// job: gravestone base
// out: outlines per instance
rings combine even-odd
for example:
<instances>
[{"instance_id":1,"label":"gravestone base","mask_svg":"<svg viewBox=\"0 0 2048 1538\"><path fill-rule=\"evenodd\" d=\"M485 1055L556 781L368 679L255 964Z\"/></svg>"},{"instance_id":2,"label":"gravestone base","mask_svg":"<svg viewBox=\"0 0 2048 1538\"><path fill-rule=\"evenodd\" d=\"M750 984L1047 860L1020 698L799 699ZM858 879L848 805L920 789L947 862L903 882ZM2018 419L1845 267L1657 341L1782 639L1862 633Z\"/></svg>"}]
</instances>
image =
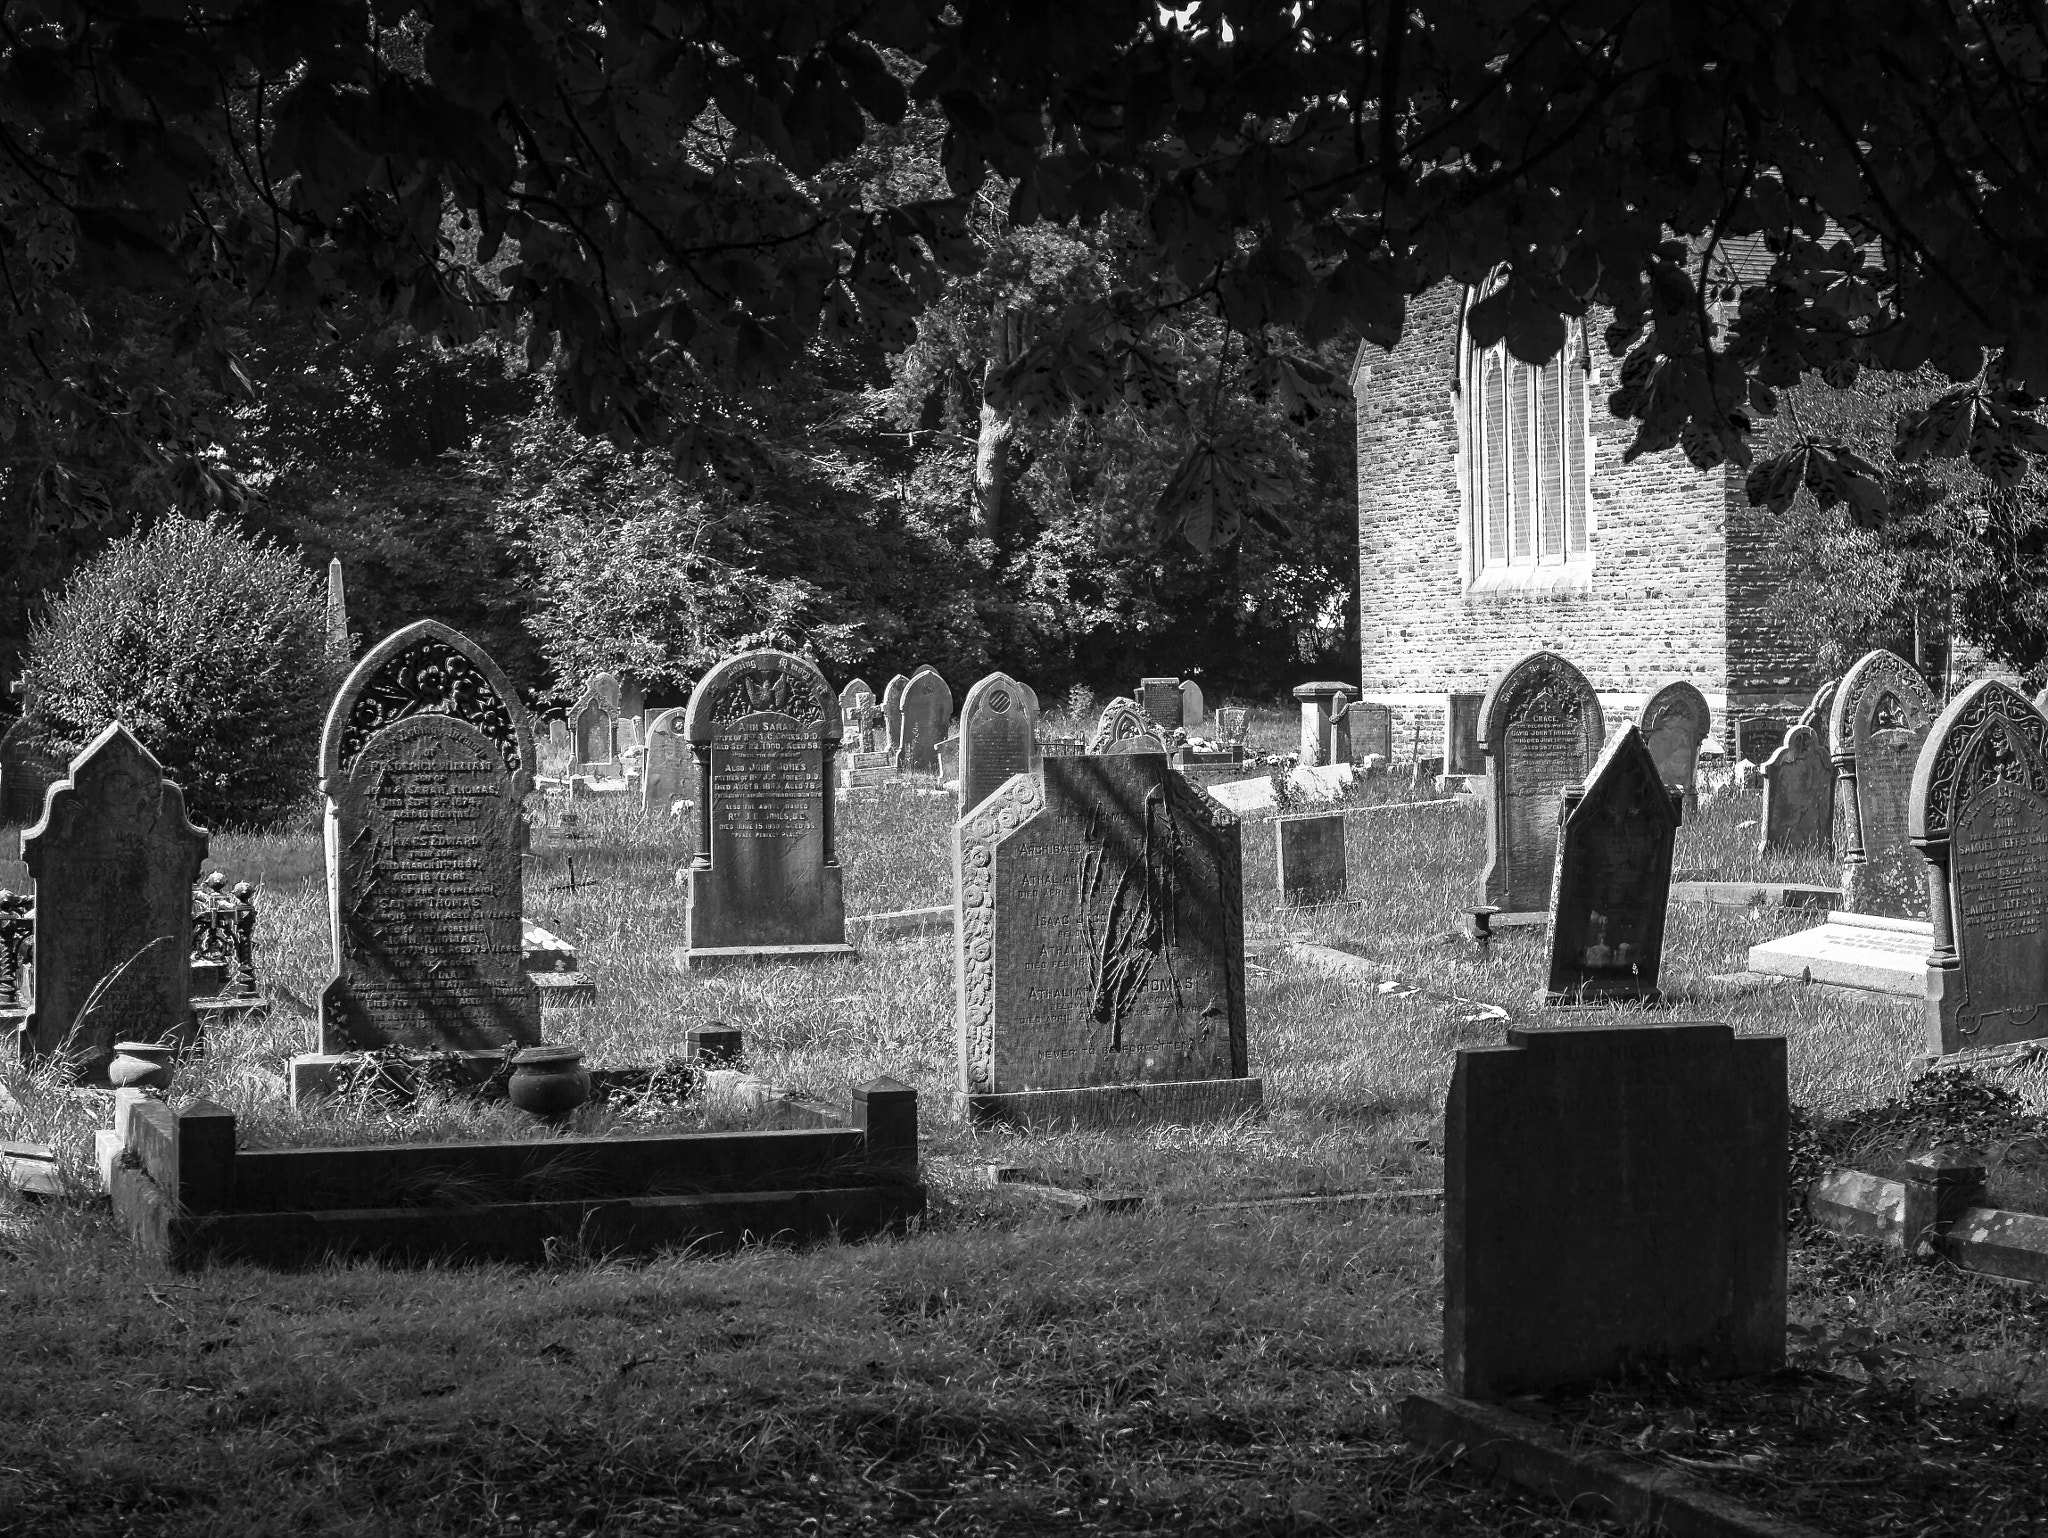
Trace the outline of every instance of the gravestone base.
<instances>
[{"instance_id":1,"label":"gravestone base","mask_svg":"<svg viewBox=\"0 0 2048 1538\"><path fill-rule=\"evenodd\" d=\"M594 980L580 971L569 970L548 972L528 972L528 976L538 990L542 1008L592 1002L598 996Z\"/></svg>"},{"instance_id":2,"label":"gravestone base","mask_svg":"<svg viewBox=\"0 0 2048 1538\"><path fill-rule=\"evenodd\" d=\"M351 1052L329 1053L314 1052L294 1056L288 1065L290 1102L295 1111L303 1104L337 1094L367 1056ZM503 1051L435 1054L436 1059L469 1084L480 1086L506 1067L507 1057ZM390 1066L403 1073L403 1064L394 1064Z\"/></svg>"},{"instance_id":3,"label":"gravestone base","mask_svg":"<svg viewBox=\"0 0 2048 1538\"><path fill-rule=\"evenodd\" d=\"M839 959L858 960L858 951L853 945L842 943L806 944L722 947L676 947L673 953L676 964L690 970L702 970L737 964L756 963L764 964Z\"/></svg>"},{"instance_id":4,"label":"gravestone base","mask_svg":"<svg viewBox=\"0 0 2048 1538\"><path fill-rule=\"evenodd\" d=\"M971 1125L1006 1125L1032 1131L1159 1125L1196 1125L1264 1114L1262 1080L1255 1077L1135 1083L1081 1088L1001 1092L967 1092L956 1095L956 1104Z\"/></svg>"},{"instance_id":5,"label":"gravestone base","mask_svg":"<svg viewBox=\"0 0 2048 1538\"><path fill-rule=\"evenodd\" d=\"M1933 946L1931 925L1923 921L1849 912L1834 912L1821 926L1750 947L1747 971L1906 997L1926 999L1930 985L1927 959Z\"/></svg>"}]
</instances>

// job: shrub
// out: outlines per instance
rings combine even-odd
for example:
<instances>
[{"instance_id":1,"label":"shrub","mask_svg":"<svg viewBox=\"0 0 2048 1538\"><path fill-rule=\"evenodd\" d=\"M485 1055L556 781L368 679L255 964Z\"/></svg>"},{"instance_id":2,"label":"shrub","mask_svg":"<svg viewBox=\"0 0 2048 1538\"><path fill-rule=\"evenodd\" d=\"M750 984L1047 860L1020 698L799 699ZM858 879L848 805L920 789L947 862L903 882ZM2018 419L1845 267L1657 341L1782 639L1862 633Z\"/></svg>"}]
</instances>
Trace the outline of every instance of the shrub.
<instances>
[{"instance_id":1,"label":"shrub","mask_svg":"<svg viewBox=\"0 0 2048 1538\"><path fill-rule=\"evenodd\" d=\"M194 821L215 829L272 825L305 801L316 783L319 733L339 667L326 655L324 597L317 581L291 553L246 538L225 522L164 517L145 532L118 541L75 575L32 631L25 674L31 726L67 760L114 720L121 720L183 789Z\"/></svg>"}]
</instances>

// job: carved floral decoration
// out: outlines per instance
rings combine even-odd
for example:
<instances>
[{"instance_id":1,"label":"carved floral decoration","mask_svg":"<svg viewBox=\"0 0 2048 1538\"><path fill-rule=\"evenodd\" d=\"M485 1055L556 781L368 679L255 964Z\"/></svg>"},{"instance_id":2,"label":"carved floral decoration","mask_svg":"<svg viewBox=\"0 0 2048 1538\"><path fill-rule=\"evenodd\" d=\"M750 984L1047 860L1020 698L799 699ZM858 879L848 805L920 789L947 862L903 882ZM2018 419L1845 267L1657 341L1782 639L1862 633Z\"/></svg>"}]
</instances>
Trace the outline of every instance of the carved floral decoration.
<instances>
[{"instance_id":1,"label":"carved floral decoration","mask_svg":"<svg viewBox=\"0 0 2048 1538\"><path fill-rule=\"evenodd\" d=\"M376 731L413 716L436 714L461 720L498 745L508 772L518 774L520 767L517 731L510 710L486 676L471 659L439 639L424 638L386 661L364 686L351 709L342 734L340 766L345 773Z\"/></svg>"}]
</instances>

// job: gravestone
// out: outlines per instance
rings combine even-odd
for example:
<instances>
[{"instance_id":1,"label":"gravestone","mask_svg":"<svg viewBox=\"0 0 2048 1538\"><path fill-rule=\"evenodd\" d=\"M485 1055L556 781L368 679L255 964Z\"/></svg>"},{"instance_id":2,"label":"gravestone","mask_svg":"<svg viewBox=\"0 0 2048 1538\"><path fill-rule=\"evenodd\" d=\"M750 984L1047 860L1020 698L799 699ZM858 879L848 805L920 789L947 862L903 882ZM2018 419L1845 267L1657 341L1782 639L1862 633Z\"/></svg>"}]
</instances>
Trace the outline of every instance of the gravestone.
<instances>
[{"instance_id":1,"label":"gravestone","mask_svg":"<svg viewBox=\"0 0 2048 1538\"><path fill-rule=\"evenodd\" d=\"M685 708L674 707L657 713L648 723L641 775L642 808L646 814L667 816L675 802L689 793L689 783Z\"/></svg>"},{"instance_id":2,"label":"gravestone","mask_svg":"<svg viewBox=\"0 0 2048 1538\"><path fill-rule=\"evenodd\" d=\"M1925 858L1933 923L1926 1006L1928 1051L1942 1056L1969 1047L1990 1047L2048 1037L2048 721L2019 691L1997 681L1982 680L1969 686L1933 721L1911 787L1910 837Z\"/></svg>"},{"instance_id":3,"label":"gravestone","mask_svg":"<svg viewBox=\"0 0 2048 1538\"><path fill-rule=\"evenodd\" d=\"M1392 707L1383 703L1360 701L1349 706L1349 731L1354 759L1359 762L1376 755L1385 762L1392 762Z\"/></svg>"},{"instance_id":4,"label":"gravestone","mask_svg":"<svg viewBox=\"0 0 2048 1538\"><path fill-rule=\"evenodd\" d=\"M1697 768L1700 750L1711 729L1711 709L1703 693L1687 680L1671 680L1651 693L1643 705L1639 728L1666 784L1680 789L1687 815L1698 813Z\"/></svg>"},{"instance_id":5,"label":"gravestone","mask_svg":"<svg viewBox=\"0 0 2048 1538\"><path fill-rule=\"evenodd\" d=\"M802 657L761 649L723 660L705 675L687 709L686 731L698 768L698 848L688 872L689 906L684 964L695 968L741 960L794 960L853 956L845 937L842 870L835 849L830 774L841 735L837 699L818 670Z\"/></svg>"},{"instance_id":6,"label":"gravestone","mask_svg":"<svg viewBox=\"0 0 2048 1538\"><path fill-rule=\"evenodd\" d=\"M1444 1111L1444 1377L1450 1393L1483 1399L1640 1374L1729 1377L1770 1372L1783 1365L1785 1352L1788 1098L1784 1036L1737 1036L1726 1023L1704 1022L1507 1030L1507 1045L1460 1049Z\"/></svg>"},{"instance_id":7,"label":"gravestone","mask_svg":"<svg viewBox=\"0 0 2048 1538\"><path fill-rule=\"evenodd\" d=\"M1135 701L1125 697L1118 697L1108 702L1086 747L1087 754L1102 754L1115 751L1115 743L1141 738L1156 742L1148 730L1146 717ZM1139 751L1159 751L1154 748L1146 748Z\"/></svg>"},{"instance_id":8,"label":"gravestone","mask_svg":"<svg viewBox=\"0 0 2048 1538\"><path fill-rule=\"evenodd\" d=\"M586 687L585 693L600 701L611 716L615 718L622 712L624 691L618 676L609 671L601 671L593 675Z\"/></svg>"},{"instance_id":9,"label":"gravestone","mask_svg":"<svg viewBox=\"0 0 2048 1538\"><path fill-rule=\"evenodd\" d=\"M1192 731L1206 723L1206 701L1201 687L1193 679L1182 679L1179 686L1181 701L1180 725L1185 730Z\"/></svg>"},{"instance_id":10,"label":"gravestone","mask_svg":"<svg viewBox=\"0 0 2048 1538\"><path fill-rule=\"evenodd\" d=\"M1803 711L1795 724L1807 727L1815 731L1825 746L1825 735L1828 728L1830 706L1840 684L1840 679L1828 679L1818 686L1810 703Z\"/></svg>"},{"instance_id":11,"label":"gravestone","mask_svg":"<svg viewBox=\"0 0 2048 1538\"><path fill-rule=\"evenodd\" d=\"M911 677L901 696L902 735L900 767L904 772L935 775L939 773L938 744L948 736L953 716L953 701L950 690L935 669L923 665Z\"/></svg>"},{"instance_id":12,"label":"gravestone","mask_svg":"<svg viewBox=\"0 0 2048 1538\"><path fill-rule=\"evenodd\" d=\"M1141 680L1137 701L1151 722L1166 735L1182 724L1180 681L1173 677L1146 677Z\"/></svg>"},{"instance_id":13,"label":"gravestone","mask_svg":"<svg viewBox=\"0 0 2048 1538\"><path fill-rule=\"evenodd\" d=\"M842 721L842 725L851 718L852 713L864 696L872 700L873 690L863 679L856 677L842 688L839 695Z\"/></svg>"},{"instance_id":14,"label":"gravestone","mask_svg":"<svg viewBox=\"0 0 2048 1538\"><path fill-rule=\"evenodd\" d=\"M1347 892L1346 869L1345 819L1341 813L1276 817L1277 881L1285 906L1310 906L1342 899Z\"/></svg>"},{"instance_id":15,"label":"gravestone","mask_svg":"<svg viewBox=\"0 0 2048 1538\"><path fill-rule=\"evenodd\" d=\"M1620 1000L1656 1000L1681 793L1669 786L1640 732L1631 724L1605 746L1582 791L1568 787L1564 796L1565 817L1558 839L1551 905L1547 1002L1557 1004Z\"/></svg>"},{"instance_id":16,"label":"gravestone","mask_svg":"<svg viewBox=\"0 0 2048 1538\"><path fill-rule=\"evenodd\" d=\"M1563 657L1539 651L1515 663L1496 679L1483 698L1480 727L1487 768L1488 856L1480 887L1479 903L1505 914L1534 914L1548 909L1554 870L1562 791L1585 782L1606 738L1604 718L1596 695L1581 673Z\"/></svg>"},{"instance_id":17,"label":"gravestone","mask_svg":"<svg viewBox=\"0 0 2048 1538\"><path fill-rule=\"evenodd\" d=\"M956 733L937 743L938 774L942 782L950 784L958 791L960 738Z\"/></svg>"},{"instance_id":18,"label":"gravestone","mask_svg":"<svg viewBox=\"0 0 2048 1538\"><path fill-rule=\"evenodd\" d=\"M619 717L640 723L646 708L647 689L638 679L629 675L623 680L617 680L615 700Z\"/></svg>"},{"instance_id":19,"label":"gravestone","mask_svg":"<svg viewBox=\"0 0 2048 1538\"><path fill-rule=\"evenodd\" d=\"M1302 768L1328 764L1331 708L1333 703L1340 695L1346 695L1349 686L1338 682L1318 681L1297 686L1292 692L1301 707L1301 725L1297 760Z\"/></svg>"},{"instance_id":20,"label":"gravestone","mask_svg":"<svg viewBox=\"0 0 2048 1538\"><path fill-rule=\"evenodd\" d=\"M1459 776L1476 776L1487 772L1481 722L1486 693L1453 692L1446 695L1446 731L1443 756L1443 774Z\"/></svg>"},{"instance_id":21,"label":"gravestone","mask_svg":"<svg viewBox=\"0 0 2048 1538\"><path fill-rule=\"evenodd\" d=\"M567 719L571 742L571 773L581 773L596 777L615 777L617 770L614 741L615 714L592 688L587 689L569 709Z\"/></svg>"},{"instance_id":22,"label":"gravestone","mask_svg":"<svg viewBox=\"0 0 2048 1538\"><path fill-rule=\"evenodd\" d=\"M891 678L886 686L882 698L883 723L886 735L883 748L893 755L900 754L903 744L902 695L910 680L907 676L899 673Z\"/></svg>"},{"instance_id":23,"label":"gravestone","mask_svg":"<svg viewBox=\"0 0 2048 1538\"><path fill-rule=\"evenodd\" d=\"M1031 700L1020 685L1004 673L994 673L970 687L960 710L959 814L965 815L1017 774L1036 774L1040 768L1036 742L1037 716Z\"/></svg>"},{"instance_id":24,"label":"gravestone","mask_svg":"<svg viewBox=\"0 0 2048 1538\"><path fill-rule=\"evenodd\" d=\"M436 1051L486 1052L540 1041L540 997L522 967L523 861L528 832L522 804L531 787L534 750L529 719L497 664L467 637L434 621L422 621L399 630L366 653L342 684L330 708L321 744L322 791L327 801L328 887L336 974L321 998L318 1056L389 1047ZM293 1061L295 1093L311 1059Z\"/></svg>"},{"instance_id":25,"label":"gravestone","mask_svg":"<svg viewBox=\"0 0 2048 1538\"><path fill-rule=\"evenodd\" d=\"M338 556L330 559L325 614L326 649L330 660L346 663L352 652L352 643L349 628L343 567Z\"/></svg>"},{"instance_id":26,"label":"gravestone","mask_svg":"<svg viewBox=\"0 0 2048 1538\"><path fill-rule=\"evenodd\" d=\"M568 722L559 716L548 719L547 726L550 752L552 756L567 760L571 753L572 742Z\"/></svg>"},{"instance_id":27,"label":"gravestone","mask_svg":"<svg viewBox=\"0 0 2048 1538\"><path fill-rule=\"evenodd\" d=\"M1845 675L1830 707L1829 748L1837 773L1845 909L1859 913L1922 920L1929 918L1923 859L1909 846L1908 817L1914 768L1934 712L1932 694L1912 666L1889 651L1866 653Z\"/></svg>"},{"instance_id":28,"label":"gravestone","mask_svg":"<svg viewBox=\"0 0 2048 1538\"><path fill-rule=\"evenodd\" d=\"M1019 774L956 824L956 966L961 1083L971 1117L1037 1123L1228 1118L1259 1107L1259 1084L1247 1077L1239 826L1236 817L1154 755L1045 759L1042 782Z\"/></svg>"},{"instance_id":29,"label":"gravestone","mask_svg":"<svg viewBox=\"0 0 2048 1538\"><path fill-rule=\"evenodd\" d=\"M1784 742L1760 768L1764 783L1759 848L1764 853L1833 848L1834 767L1817 731L1801 723L1787 733Z\"/></svg>"},{"instance_id":30,"label":"gravestone","mask_svg":"<svg viewBox=\"0 0 2048 1538\"><path fill-rule=\"evenodd\" d=\"M644 746L641 734L641 721L637 715L621 715L615 724L614 735L615 757L622 760L627 752Z\"/></svg>"},{"instance_id":31,"label":"gravestone","mask_svg":"<svg viewBox=\"0 0 2048 1538\"><path fill-rule=\"evenodd\" d=\"M1245 707L1223 706L1217 710L1217 721L1219 736L1227 746L1243 746L1247 735L1249 723L1249 710Z\"/></svg>"},{"instance_id":32,"label":"gravestone","mask_svg":"<svg viewBox=\"0 0 2048 1538\"><path fill-rule=\"evenodd\" d=\"M208 851L208 834L188 822L181 788L165 779L159 762L117 721L70 761L67 775L49 789L38 821L20 836L21 858L35 882L35 998L23 1046L30 1059L64 1054L82 1076L102 1083L115 1041L187 1038L195 1025L189 997L192 888Z\"/></svg>"},{"instance_id":33,"label":"gravestone","mask_svg":"<svg viewBox=\"0 0 2048 1538\"><path fill-rule=\"evenodd\" d=\"M1737 719L1734 726L1736 760L1744 760L1760 766L1782 743L1787 730L1785 723L1772 717L1755 716Z\"/></svg>"},{"instance_id":34,"label":"gravestone","mask_svg":"<svg viewBox=\"0 0 2048 1538\"><path fill-rule=\"evenodd\" d=\"M1157 733L1148 731L1134 736L1115 738L1100 750L1101 756L1125 756L1137 754L1165 754L1168 750L1167 745Z\"/></svg>"}]
</instances>

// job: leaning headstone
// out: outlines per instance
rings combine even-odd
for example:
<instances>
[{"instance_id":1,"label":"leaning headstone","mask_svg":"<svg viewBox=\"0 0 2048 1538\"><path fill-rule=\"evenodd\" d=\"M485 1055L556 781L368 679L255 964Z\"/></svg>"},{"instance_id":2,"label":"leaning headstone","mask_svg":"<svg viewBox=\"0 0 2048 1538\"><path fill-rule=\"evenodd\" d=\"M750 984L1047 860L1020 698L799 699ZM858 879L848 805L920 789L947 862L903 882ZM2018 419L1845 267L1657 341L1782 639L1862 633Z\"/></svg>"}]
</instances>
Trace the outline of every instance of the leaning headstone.
<instances>
[{"instance_id":1,"label":"leaning headstone","mask_svg":"<svg viewBox=\"0 0 2048 1538\"><path fill-rule=\"evenodd\" d=\"M1450 1393L1481 1399L1641 1374L1724 1377L1766 1373L1783 1365L1786 1337L1787 1075L1784 1036L1737 1036L1727 1024L1704 1022L1532 1029L1509 1026L1506 1045L1460 1049L1444 1111L1444 1377Z\"/></svg>"},{"instance_id":2,"label":"leaning headstone","mask_svg":"<svg viewBox=\"0 0 2048 1538\"><path fill-rule=\"evenodd\" d=\"M1292 692L1301 707L1301 725L1298 751L1300 767L1311 767L1328 764L1331 707L1336 698L1347 693L1348 686L1342 683L1321 681L1298 685Z\"/></svg>"},{"instance_id":3,"label":"leaning headstone","mask_svg":"<svg viewBox=\"0 0 2048 1538\"><path fill-rule=\"evenodd\" d=\"M1934 712L1932 694L1910 663L1881 649L1865 655L1845 674L1830 709L1829 749L1838 773L1837 795L1842 801L1844 908L1859 913L1924 920L1929 917L1923 860L1909 845L1907 826L1913 771Z\"/></svg>"},{"instance_id":4,"label":"leaning headstone","mask_svg":"<svg viewBox=\"0 0 2048 1538\"><path fill-rule=\"evenodd\" d=\"M1816 730L1801 723L1788 732L1783 743L1761 767L1763 790L1759 846L1762 853L1832 848L1835 770Z\"/></svg>"},{"instance_id":5,"label":"leaning headstone","mask_svg":"<svg viewBox=\"0 0 2048 1538\"><path fill-rule=\"evenodd\" d=\"M1230 1118L1260 1107L1260 1083L1247 1077L1239 826L1237 818L1171 768L1163 755L1045 759L1042 782L1019 774L960 821L955 832L956 964L961 1081L968 1112L976 1120L1007 1119L1032 1124Z\"/></svg>"},{"instance_id":6,"label":"leaning headstone","mask_svg":"<svg viewBox=\"0 0 2048 1538\"><path fill-rule=\"evenodd\" d=\"M937 775L940 769L937 747L948 735L953 716L953 701L950 689L936 670L927 665L921 667L910 678L901 697L902 732L900 766L904 772Z\"/></svg>"},{"instance_id":7,"label":"leaning headstone","mask_svg":"<svg viewBox=\"0 0 2048 1538\"><path fill-rule=\"evenodd\" d=\"M698 848L688 871L689 905L684 963L695 968L742 960L773 961L853 956L845 937L843 874L835 849L830 771L842 735L836 696L812 663L791 654L761 649L723 660L704 676L687 709L686 731L707 796L698 816Z\"/></svg>"},{"instance_id":8,"label":"leaning headstone","mask_svg":"<svg viewBox=\"0 0 2048 1538\"><path fill-rule=\"evenodd\" d=\"M1771 717L1757 716L1737 719L1734 728L1736 759L1760 765L1781 745L1788 728L1784 722Z\"/></svg>"},{"instance_id":9,"label":"leaning headstone","mask_svg":"<svg viewBox=\"0 0 2048 1538\"><path fill-rule=\"evenodd\" d=\"M1631 724L1605 746L1583 790L1566 789L1564 823L1559 832L1552 894L1546 1001L1557 1005L1617 1000L1656 1001L1681 792L1669 785L1638 729Z\"/></svg>"},{"instance_id":10,"label":"leaning headstone","mask_svg":"<svg viewBox=\"0 0 2048 1538\"><path fill-rule=\"evenodd\" d=\"M485 1053L540 1040L539 997L522 966L524 800L532 787L534 752L530 723L508 680L481 648L444 624L424 620L401 629L370 650L345 679L330 708L321 745L322 790L327 800L328 883L336 975L321 999L319 1055L293 1061L295 1088L319 1056L382 1048Z\"/></svg>"},{"instance_id":11,"label":"leaning headstone","mask_svg":"<svg viewBox=\"0 0 2048 1538\"><path fill-rule=\"evenodd\" d=\"M1191 732L1206 722L1206 704L1204 694L1198 683L1191 679L1181 679L1179 686L1181 701L1180 727Z\"/></svg>"},{"instance_id":12,"label":"leaning headstone","mask_svg":"<svg viewBox=\"0 0 2048 1538\"><path fill-rule=\"evenodd\" d=\"M1176 677L1146 677L1141 680L1138 702L1152 723L1165 734L1182 725L1180 682Z\"/></svg>"},{"instance_id":13,"label":"leaning headstone","mask_svg":"<svg viewBox=\"0 0 2048 1538\"><path fill-rule=\"evenodd\" d=\"M959 811L963 817L1016 774L1037 774L1039 761L1036 739L1037 716L1032 702L1021 686L1007 675L996 672L970 687L960 711Z\"/></svg>"},{"instance_id":14,"label":"leaning headstone","mask_svg":"<svg viewBox=\"0 0 2048 1538\"><path fill-rule=\"evenodd\" d=\"M903 693L909 682L908 676L899 673L891 678L885 687L881 705L886 736L883 747L893 755L900 754L903 745L902 702Z\"/></svg>"},{"instance_id":15,"label":"leaning headstone","mask_svg":"<svg viewBox=\"0 0 2048 1538\"><path fill-rule=\"evenodd\" d=\"M1666 784L1680 789L1687 814L1696 814L1698 806L1697 768L1700 749L1711 729L1711 709L1703 693L1689 681L1678 679L1667 682L1649 695L1644 704L1638 726Z\"/></svg>"},{"instance_id":16,"label":"leaning headstone","mask_svg":"<svg viewBox=\"0 0 2048 1538\"><path fill-rule=\"evenodd\" d=\"M1996 680L1970 684L1934 721L1919 757L1911 789L1910 837L1927 862L1934 941L1928 964L1926 1019L1928 1051L1942 1056L1968 1047L1991 1047L2048 1037L2048 721L2021 693Z\"/></svg>"},{"instance_id":17,"label":"leaning headstone","mask_svg":"<svg viewBox=\"0 0 2048 1538\"><path fill-rule=\"evenodd\" d=\"M1285 906L1309 906L1340 900L1347 894L1345 820L1341 812L1299 816L1284 816L1276 819L1276 841L1279 891Z\"/></svg>"},{"instance_id":18,"label":"leaning headstone","mask_svg":"<svg viewBox=\"0 0 2048 1538\"><path fill-rule=\"evenodd\" d=\"M1360 762L1377 755L1383 762L1392 762L1392 707L1384 703L1361 701L1351 704L1348 713L1348 723L1353 759Z\"/></svg>"},{"instance_id":19,"label":"leaning headstone","mask_svg":"<svg viewBox=\"0 0 2048 1538\"><path fill-rule=\"evenodd\" d=\"M191 893L208 849L208 834L187 819L182 792L123 725L113 722L69 763L68 775L50 787L38 822L20 836L21 858L35 882L35 997L24 1046L31 1059L61 1054L85 1077L102 1082L116 1040L153 1041L189 1036L194 1023L190 1000Z\"/></svg>"},{"instance_id":20,"label":"leaning headstone","mask_svg":"<svg viewBox=\"0 0 2048 1538\"><path fill-rule=\"evenodd\" d=\"M1113 751L1115 743L1141 737L1156 741L1148 730L1146 717L1136 702L1126 697L1116 697L1105 706L1094 732L1088 740L1086 753L1101 754Z\"/></svg>"},{"instance_id":21,"label":"leaning headstone","mask_svg":"<svg viewBox=\"0 0 2048 1538\"><path fill-rule=\"evenodd\" d=\"M1487 772L1481 722L1483 706L1487 695L1483 693L1453 692L1445 696L1446 704L1443 773L1452 776L1475 776Z\"/></svg>"},{"instance_id":22,"label":"leaning headstone","mask_svg":"<svg viewBox=\"0 0 2048 1538\"><path fill-rule=\"evenodd\" d=\"M688 795L689 790L685 708L675 707L659 712L649 721L641 773L642 808L646 814L667 816L676 801Z\"/></svg>"},{"instance_id":23,"label":"leaning headstone","mask_svg":"<svg viewBox=\"0 0 2048 1538\"><path fill-rule=\"evenodd\" d=\"M1481 882L1480 903L1507 915L1546 911L1550 899L1563 790L1584 783L1606 738L1604 720L1597 696L1580 672L1561 656L1539 651L1517 662L1496 679L1484 697L1480 726L1487 764L1488 860Z\"/></svg>"}]
</instances>

